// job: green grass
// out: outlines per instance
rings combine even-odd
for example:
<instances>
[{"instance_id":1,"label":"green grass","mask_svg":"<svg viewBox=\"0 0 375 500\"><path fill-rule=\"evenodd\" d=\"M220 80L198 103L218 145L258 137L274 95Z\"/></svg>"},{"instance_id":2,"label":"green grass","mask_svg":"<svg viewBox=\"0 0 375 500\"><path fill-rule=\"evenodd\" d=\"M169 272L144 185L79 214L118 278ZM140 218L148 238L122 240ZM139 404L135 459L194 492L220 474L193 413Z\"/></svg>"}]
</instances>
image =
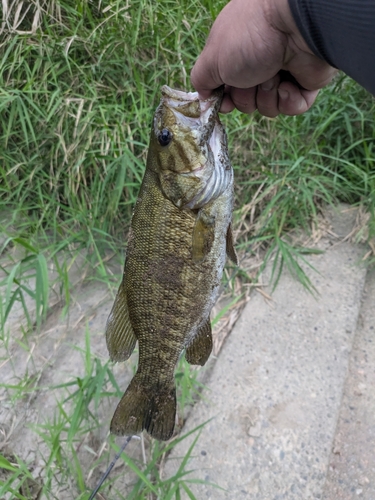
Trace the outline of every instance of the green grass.
<instances>
[{"instance_id":1,"label":"green grass","mask_svg":"<svg viewBox=\"0 0 375 500\"><path fill-rule=\"evenodd\" d=\"M15 370L14 380L4 385L9 405L28 403L45 391L56 391L56 408L52 419L40 422L30 430L40 438L40 453L43 464L42 498L53 498L60 484L67 484L72 497L88 498L88 477L119 448L113 439L100 457L84 438L100 430L100 409L121 396L111 364L91 351L87 328L80 375L45 388L42 378L49 365L33 370L33 348L36 335L42 333L53 303L68 320L75 292L71 270L79 267L78 285L91 280L103 282L113 294L121 275L113 261L122 262L131 214L143 174L152 115L159 99L159 88L166 83L173 87L190 89L189 72L205 41L209 27L225 3L206 0L109 2L70 1L23 3L15 0L2 4L5 21L0 36L0 256L0 361ZM250 117L235 112L223 117L228 134L236 184L235 224L239 235L236 245L241 257L258 252L266 259L274 258L273 275L275 284L285 266L312 291L315 282L300 267L307 249L295 243L290 234L302 228L309 232L317 226L322 207L341 201L360 206L369 213L367 239L375 236L374 99L348 78L340 77L321 93L314 107L302 116L267 119L256 114ZM192 498L188 481L195 477L186 474L187 457L177 475L167 481L158 470L169 448L154 442L147 443L146 464L123 452L123 461L136 477L132 498L178 498L183 490ZM28 498L27 488L32 486L35 463L11 453L0 457L0 498ZM177 369L178 395L181 412L196 399L202 389L196 374L183 360ZM6 324L18 306L25 319L20 332L12 332ZM21 372L16 370L11 354L16 349L26 353L31 362ZM107 493L121 499L121 490L117 483L118 475L114 472L103 487ZM231 268L227 276L257 280L244 269ZM82 463L81 447L85 445L93 457L89 465Z\"/></svg>"}]
</instances>

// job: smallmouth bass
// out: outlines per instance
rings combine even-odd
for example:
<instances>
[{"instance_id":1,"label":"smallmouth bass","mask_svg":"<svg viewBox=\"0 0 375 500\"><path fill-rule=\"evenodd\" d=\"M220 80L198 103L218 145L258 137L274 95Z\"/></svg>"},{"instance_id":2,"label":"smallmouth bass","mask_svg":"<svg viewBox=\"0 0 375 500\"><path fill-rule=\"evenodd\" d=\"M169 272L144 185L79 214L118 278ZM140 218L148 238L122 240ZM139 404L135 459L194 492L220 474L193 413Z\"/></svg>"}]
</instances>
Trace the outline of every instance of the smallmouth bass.
<instances>
[{"instance_id":1,"label":"smallmouth bass","mask_svg":"<svg viewBox=\"0 0 375 500\"><path fill-rule=\"evenodd\" d=\"M106 340L111 360L123 361L129 358L138 339L139 347L139 358L137 371L115 411L111 424L111 432L118 435L135 434L145 429L153 438L167 441L173 434L176 412L176 395L174 371L182 351L186 348L186 359L191 364L205 365L212 349L210 313L218 295L226 254L237 264L237 258L233 245L231 223L233 204L233 172L228 155L226 135L218 116L224 89L217 90L207 100L200 100L197 93L187 93L164 86L161 90L162 97L153 119L146 169L132 218L123 278L106 325Z\"/></svg>"}]
</instances>

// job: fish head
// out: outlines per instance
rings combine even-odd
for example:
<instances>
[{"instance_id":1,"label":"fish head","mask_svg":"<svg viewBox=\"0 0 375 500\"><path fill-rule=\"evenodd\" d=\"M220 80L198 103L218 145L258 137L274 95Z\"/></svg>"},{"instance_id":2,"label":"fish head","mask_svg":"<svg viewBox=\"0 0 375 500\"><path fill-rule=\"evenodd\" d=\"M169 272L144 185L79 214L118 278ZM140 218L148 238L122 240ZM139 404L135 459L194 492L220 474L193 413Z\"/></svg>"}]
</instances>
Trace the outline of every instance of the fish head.
<instances>
[{"instance_id":1,"label":"fish head","mask_svg":"<svg viewBox=\"0 0 375 500\"><path fill-rule=\"evenodd\" d=\"M149 153L150 165L157 172L164 195L179 208L198 209L219 196L233 180L233 172L229 161L226 136L224 128L220 121L218 114L223 95L223 88L216 90L207 100L200 99L197 92L188 93L172 89L163 85L161 102L156 111L152 127Z\"/></svg>"}]
</instances>

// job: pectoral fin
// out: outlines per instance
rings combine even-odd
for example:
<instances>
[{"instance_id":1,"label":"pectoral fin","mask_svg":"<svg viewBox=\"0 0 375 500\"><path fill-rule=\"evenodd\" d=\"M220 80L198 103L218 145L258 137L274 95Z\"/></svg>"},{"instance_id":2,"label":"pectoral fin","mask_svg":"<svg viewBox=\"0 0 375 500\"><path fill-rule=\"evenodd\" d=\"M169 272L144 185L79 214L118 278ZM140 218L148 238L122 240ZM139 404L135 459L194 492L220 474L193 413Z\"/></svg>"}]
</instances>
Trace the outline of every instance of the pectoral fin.
<instances>
[{"instance_id":1,"label":"pectoral fin","mask_svg":"<svg viewBox=\"0 0 375 500\"><path fill-rule=\"evenodd\" d=\"M234 241L232 229L232 225L230 224L229 224L226 237L226 252L228 257L234 264L238 265L238 257L236 251L234 247Z\"/></svg>"},{"instance_id":2,"label":"pectoral fin","mask_svg":"<svg viewBox=\"0 0 375 500\"><path fill-rule=\"evenodd\" d=\"M207 256L211 249L214 241L215 233L215 218L208 215L201 209L198 214L198 216L194 227L192 239L192 259L196 262L201 262Z\"/></svg>"},{"instance_id":3,"label":"pectoral fin","mask_svg":"<svg viewBox=\"0 0 375 500\"><path fill-rule=\"evenodd\" d=\"M206 362L211 354L212 348L212 333L210 319L209 317L207 320L199 330L190 345L187 347L185 356L189 364L199 365L203 366Z\"/></svg>"},{"instance_id":4,"label":"pectoral fin","mask_svg":"<svg viewBox=\"0 0 375 500\"><path fill-rule=\"evenodd\" d=\"M123 361L129 358L133 351L137 340L130 321L125 287L123 282L122 282L117 293L114 303L106 324L106 341L111 360L116 361Z\"/></svg>"}]
</instances>

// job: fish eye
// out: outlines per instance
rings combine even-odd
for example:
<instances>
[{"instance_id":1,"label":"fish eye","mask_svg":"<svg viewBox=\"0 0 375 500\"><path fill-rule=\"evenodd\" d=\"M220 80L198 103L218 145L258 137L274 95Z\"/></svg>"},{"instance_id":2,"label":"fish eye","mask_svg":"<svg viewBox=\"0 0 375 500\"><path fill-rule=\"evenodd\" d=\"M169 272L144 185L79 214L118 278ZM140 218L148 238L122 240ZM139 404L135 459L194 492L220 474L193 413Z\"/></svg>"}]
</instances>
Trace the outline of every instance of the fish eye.
<instances>
[{"instance_id":1,"label":"fish eye","mask_svg":"<svg viewBox=\"0 0 375 500\"><path fill-rule=\"evenodd\" d=\"M168 129L164 128L165 129L162 129L158 136L158 141L161 146L165 146L169 145L172 139L172 134Z\"/></svg>"}]
</instances>

